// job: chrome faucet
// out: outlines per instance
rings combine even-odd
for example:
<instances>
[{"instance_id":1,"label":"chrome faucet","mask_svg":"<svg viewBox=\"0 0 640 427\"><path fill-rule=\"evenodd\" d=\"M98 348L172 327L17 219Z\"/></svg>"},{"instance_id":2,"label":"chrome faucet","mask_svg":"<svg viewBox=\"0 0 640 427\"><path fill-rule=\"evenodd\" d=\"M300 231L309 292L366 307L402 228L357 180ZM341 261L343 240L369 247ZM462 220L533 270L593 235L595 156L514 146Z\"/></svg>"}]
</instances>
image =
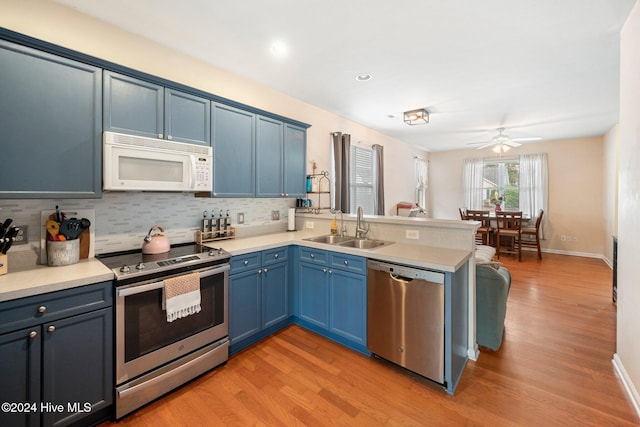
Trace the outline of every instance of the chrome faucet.
<instances>
[{"instance_id":1,"label":"chrome faucet","mask_svg":"<svg viewBox=\"0 0 640 427\"><path fill-rule=\"evenodd\" d=\"M346 233L346 228L344 224L343 213L341 210L337 210L335 213L334 218L337 217L337 214L340 214L340 226L339 231L338 233L340 237L344 237L344 236Z\"/></svg>"},{"instance_id":2,"label":"chrome faucet","mask_svg":"<svg viewBox=\"0 0 640 427\"><path fill-rule=\"evenodd\" d=\"M370 226L368 223L366 228L363 228L362 225L364 221L363 216L363 210L361 206L358 206L357 211L357 220L355 237L359 239L366 239L366 234L369 232Z\"/></svg>"}]
</instances>

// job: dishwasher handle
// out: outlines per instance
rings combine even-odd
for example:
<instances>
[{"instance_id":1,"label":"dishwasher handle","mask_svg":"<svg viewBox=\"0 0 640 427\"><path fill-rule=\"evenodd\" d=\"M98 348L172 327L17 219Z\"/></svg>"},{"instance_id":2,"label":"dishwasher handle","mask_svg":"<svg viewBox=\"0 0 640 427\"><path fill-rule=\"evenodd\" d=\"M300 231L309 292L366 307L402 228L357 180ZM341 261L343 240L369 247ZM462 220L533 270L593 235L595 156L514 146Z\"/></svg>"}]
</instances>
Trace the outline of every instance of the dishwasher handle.
<instances>
[{"instance_id":1,"label":"dishwasher handle","mask_svg":"<svg viewBox=\"0 0 640 427\"><path fill-rule=\"evenodd\" d=\"M414 280L411 278L401 276L397 274L391 273L389 273L389 277L390 276L392 280L406 284L412 281Z\"/></svg>"}]
</instances>

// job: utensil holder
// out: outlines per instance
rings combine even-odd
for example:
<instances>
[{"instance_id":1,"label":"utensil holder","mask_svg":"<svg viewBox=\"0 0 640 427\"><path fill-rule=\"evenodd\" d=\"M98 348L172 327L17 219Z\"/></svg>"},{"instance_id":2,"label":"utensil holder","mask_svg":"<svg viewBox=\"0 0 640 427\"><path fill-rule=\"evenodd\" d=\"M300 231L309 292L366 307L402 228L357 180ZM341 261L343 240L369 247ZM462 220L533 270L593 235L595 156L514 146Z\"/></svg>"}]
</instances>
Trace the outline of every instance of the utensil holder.
<instances>
[{"instance_id":1,"label":"utensil holder","mask_svg":"<svg viewBox=\"0 0 640 427\"><path fill-rule=\"evenodd\" d=\"M5 254L0 254L0 275L3 275L7 273L8 271L8 256Z\"/></svg>"},{"instance_id":2,"label":"utensil holder","mask_svg":"<svg viewBox=\"0 0 640 427\"><path fill-rule=\"evenodd\" d=\"M61 266L74 264L79 261L79 239L73 239L75 240L63 241L47 241L47 260L49 266Z\"/></svg>"}]
</instances>

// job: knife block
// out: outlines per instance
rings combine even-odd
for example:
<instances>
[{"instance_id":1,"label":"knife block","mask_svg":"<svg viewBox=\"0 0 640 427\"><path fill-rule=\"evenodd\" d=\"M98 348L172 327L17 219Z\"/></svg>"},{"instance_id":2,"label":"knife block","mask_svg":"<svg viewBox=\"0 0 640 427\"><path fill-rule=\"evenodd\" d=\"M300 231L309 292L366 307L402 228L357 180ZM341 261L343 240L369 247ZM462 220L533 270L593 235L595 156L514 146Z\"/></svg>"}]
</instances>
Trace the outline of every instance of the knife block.
<instances>
[{"instance_id":1,"label":"knife block","mask_svg":"<svg viewBox=\"0 0 640 427\"><path fill-rule=\"evenodd\" d=\"M0 254L0 275L3 275L7 273L8 271L8 255L6 254Z\"/></svg>"}]
</instances>

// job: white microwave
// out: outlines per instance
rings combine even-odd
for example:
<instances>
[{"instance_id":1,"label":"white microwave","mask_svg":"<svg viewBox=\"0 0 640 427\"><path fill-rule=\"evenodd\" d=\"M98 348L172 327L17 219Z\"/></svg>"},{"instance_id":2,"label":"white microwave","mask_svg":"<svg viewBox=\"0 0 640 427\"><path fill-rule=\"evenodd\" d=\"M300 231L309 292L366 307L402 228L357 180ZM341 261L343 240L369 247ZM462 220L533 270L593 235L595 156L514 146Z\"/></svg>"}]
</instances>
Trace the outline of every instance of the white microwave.
<instances>
[{"instance_id":1,"label":"white microwave","mask_svg":"<svg viewBox=\"0 0 640 427\"><path fill-rule=\"evenodd\" d=\"M213 160L211 147L110 132L103 132L103 189L109 191L152 191L175 192L212 192Z\"/></svg>"}]
</instances>

